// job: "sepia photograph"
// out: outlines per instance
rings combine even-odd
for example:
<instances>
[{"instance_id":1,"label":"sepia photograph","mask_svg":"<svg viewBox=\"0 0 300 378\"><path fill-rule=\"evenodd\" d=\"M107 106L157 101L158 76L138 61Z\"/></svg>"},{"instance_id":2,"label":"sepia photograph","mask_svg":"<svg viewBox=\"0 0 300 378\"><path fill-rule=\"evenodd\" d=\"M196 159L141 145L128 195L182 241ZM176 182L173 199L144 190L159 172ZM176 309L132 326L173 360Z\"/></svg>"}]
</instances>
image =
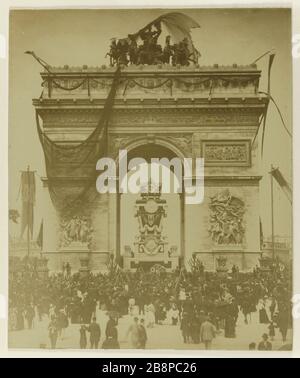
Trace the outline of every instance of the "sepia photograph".
<instances>
[{"instance_id":1,"label":"sepia photograph","mask_svg":"<svg viewBox=\"0 0 300 378\"><path fill-rule=\"evenodd\" d=\"M291 8L66 9L10 9L9 22L8 203L9 262L8 283L8 349L13 350L98 350L99 356L104 349L223 351L293 351L292 299L293 295L293 219L292 28Z\"/></svg>"}]
</instances>

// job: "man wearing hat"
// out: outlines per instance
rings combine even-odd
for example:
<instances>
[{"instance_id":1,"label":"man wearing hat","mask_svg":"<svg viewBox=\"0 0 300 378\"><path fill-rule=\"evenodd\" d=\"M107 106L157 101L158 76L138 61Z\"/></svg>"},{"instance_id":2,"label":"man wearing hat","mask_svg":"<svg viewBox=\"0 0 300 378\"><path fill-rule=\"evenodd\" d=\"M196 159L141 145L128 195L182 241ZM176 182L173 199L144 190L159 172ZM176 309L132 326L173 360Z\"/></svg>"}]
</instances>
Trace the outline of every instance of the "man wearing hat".
<instances>
[{"instance_id":1,"label":"man wearing hat","mask_svg":"<svg viewBox=\"0 0 300 378\"><path fill-rule=\"evenodd\" d=\"M99 342L100 340L101 332L99 324L96 322L96 318L94 317L93 316L92 322L89 327L88 330L90 333L90 339L91 349L96 348L94 349L98 349Z\"/></svg>"},{"instance_id":2,"label":"man wearing hat","mask_svg":"<svg viewBox=\"0 0 300 378\"><path fill-rule=\"evenodd\" d=\"M208 315L207 317L206 315L205 320L202 324L200 330L200 338L203 343L204 343L205 347L206 350L211 349L211 347L212 341L216 334L216 330L214 325L210 321Z\"/></svg>"}]
</instances>

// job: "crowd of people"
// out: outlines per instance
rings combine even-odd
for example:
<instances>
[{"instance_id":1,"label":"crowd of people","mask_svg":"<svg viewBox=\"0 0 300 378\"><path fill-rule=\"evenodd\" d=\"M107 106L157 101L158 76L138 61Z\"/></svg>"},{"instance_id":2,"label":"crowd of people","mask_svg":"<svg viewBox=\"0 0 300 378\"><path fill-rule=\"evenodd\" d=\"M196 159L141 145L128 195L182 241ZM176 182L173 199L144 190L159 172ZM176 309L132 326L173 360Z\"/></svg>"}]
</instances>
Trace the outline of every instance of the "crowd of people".
<instances>
[{"instance_id":1,"label":"crowd of people","mask_svg":"<svg viewBox=\"0 0 300 378\"><path fill-rule=\"evenodd\" d=\"M209 349L215 336L224 331L225 338L235 338L237 319L241 312L245 324L252 322L251 315L258 311L260 323L266 325L266 335L271 341L262 344L265 348L271 343L278 329L282 337L282 341L286 343L287 331L291 324L291 284L290 269L274 262L270 271L262 272L258 267L251 272L241 273L234 265L230 273L220 275L215 272L206 272L202 264L198 264L202 269L176 269L173 273L161 272L145 272L140 268L134 273L116 269L111 271L83 276L78 273L71 274L59 273L41 277L32 269L11 275L9 284L10 296L10 330L20 330L34 327L36 321L42 320L45 316L49 318L49 336L52 349L56 346L57 338L63 337L64 331L70 324L78 324L79 348L99 348L100 332L104 332L102 348L119 348L118 333L118 319L129 315L131 322L128 331L132 348L146 348L147 330L158 324L169 324L180 328L183 342L197 344L204 343L205 348ZM253 348L252 339L244 344L250 348L249 341Z\"/></svg>"}]
</instances>

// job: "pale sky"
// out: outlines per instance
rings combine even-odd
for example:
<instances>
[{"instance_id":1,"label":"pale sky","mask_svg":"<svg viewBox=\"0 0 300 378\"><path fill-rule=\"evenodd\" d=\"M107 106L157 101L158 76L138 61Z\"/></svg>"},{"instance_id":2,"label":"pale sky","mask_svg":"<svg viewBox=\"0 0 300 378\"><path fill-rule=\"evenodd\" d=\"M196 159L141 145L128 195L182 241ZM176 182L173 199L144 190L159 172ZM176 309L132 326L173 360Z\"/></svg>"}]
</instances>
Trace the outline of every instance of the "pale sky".
<instances>
[{"instance_id":1,"label":"pale sky","mask_svg":"<svg viewBox=\"0 0 300 378\"><path fill-rule=\"evenodd\" d=\"M32 99L39 97L41 90L40 66L29 56L23 53L27 50L32 50L52 66L81 66L85 64L91 66L99 66L110 63L104 57L112 37L123 37L135 32L156 17L169 10L63 10L17 11L12 12L10 22L10 73L9 140L9 207L21 210L21 200L17 200L20 181L20 170L24 170L28 165L37 172L37 209L42 188L39 176L45 176L44 156L37 134ZM252 63L257 57L273 48L277 50L272 70L271 91L281 110L288 128L292 130L291 104L292 84L290 11L285 9L271 10L234 10L184 9L183 13L192 16L202 27L193 31L193 42L202 55L199 61L199 65L231 65L235 63L244 65ZM271 104L268 111L263 162L263 178L260 189L260 202L264 208L270 208L270 181L268 173L271 165L279 167L290 184L292 179L291 150L291 140L283 128L275 107ZM281 235L291 235L291 205L275 183L275 233ZM266 90L268 58L258 61L258 68L263 71L259 89ZM271 232L270 211L261 214L265 236ZM35 235L38 231L40 219L37 215L35 223Z\"/></svg>"}]
</instances>

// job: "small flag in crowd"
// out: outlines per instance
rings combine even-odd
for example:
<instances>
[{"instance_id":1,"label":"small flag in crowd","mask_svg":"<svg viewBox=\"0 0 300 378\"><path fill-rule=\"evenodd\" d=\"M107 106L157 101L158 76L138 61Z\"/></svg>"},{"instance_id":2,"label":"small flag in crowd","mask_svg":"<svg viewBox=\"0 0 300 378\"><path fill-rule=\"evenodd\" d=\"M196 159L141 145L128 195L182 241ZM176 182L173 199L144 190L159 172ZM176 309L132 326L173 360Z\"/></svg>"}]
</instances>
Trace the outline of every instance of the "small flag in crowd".
<instances>
[{"instance_id":1,"label":"small flag in crowd","mask_svg":"<svg viewBox=\"0 0 300 378\"><path fill-rule=\"evenodd\" d=\"M43 247L43 219L40 226L40 228L39 233L36 241L38 246L42 249Z\"/></svg>"}]
</instances>

